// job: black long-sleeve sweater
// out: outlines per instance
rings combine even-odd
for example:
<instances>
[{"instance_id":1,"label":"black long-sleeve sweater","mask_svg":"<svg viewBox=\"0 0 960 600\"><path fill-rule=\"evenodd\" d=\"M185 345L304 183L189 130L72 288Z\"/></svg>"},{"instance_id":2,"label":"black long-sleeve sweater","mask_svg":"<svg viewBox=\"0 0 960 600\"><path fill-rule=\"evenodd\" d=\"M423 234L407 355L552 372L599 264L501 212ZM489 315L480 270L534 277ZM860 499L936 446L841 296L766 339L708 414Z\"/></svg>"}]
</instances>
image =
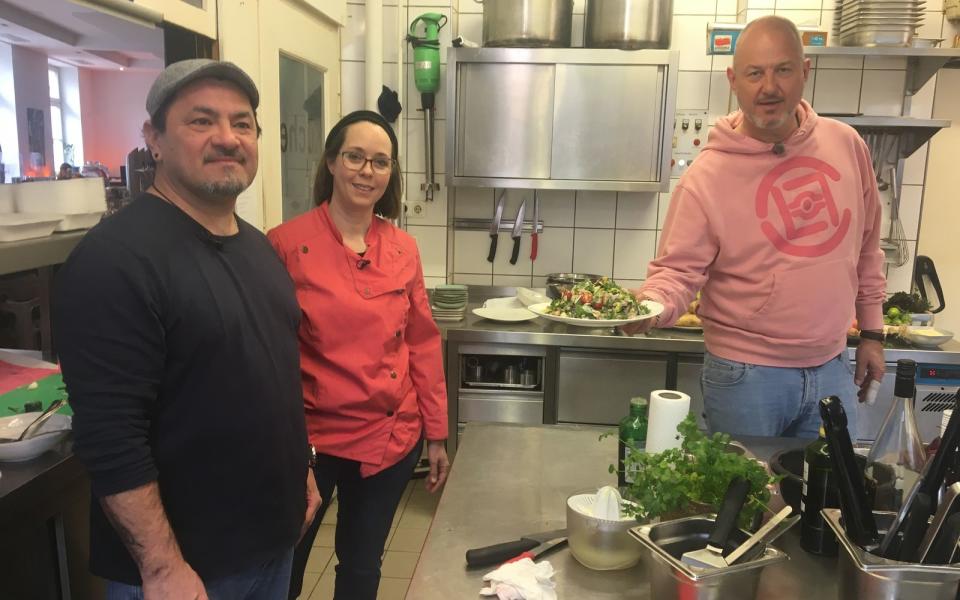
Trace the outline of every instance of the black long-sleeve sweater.
<instances>
[{"instance_id":1,"label":"black long-sleeve sweater","mask_svg":"<svg viewBox=\"0 0 960 600\"><path fill-rule=\"evenodd\" d=\"M214 236L176 207L154 196L144 194L128 207L99 224L86 235L57 275L54 303L54 333L74 417L75 450L90 474L94 499L91 510L91 569L96 575L131 584L140 583L138 570L96 499L157 481L163 504L185 558L204 580L239 572L278 555L295 543L305 513L306 441L296 333L300 314L292 283L263 234L238 218L240 233L226 237Z\"/></svg>"}]
</instances>

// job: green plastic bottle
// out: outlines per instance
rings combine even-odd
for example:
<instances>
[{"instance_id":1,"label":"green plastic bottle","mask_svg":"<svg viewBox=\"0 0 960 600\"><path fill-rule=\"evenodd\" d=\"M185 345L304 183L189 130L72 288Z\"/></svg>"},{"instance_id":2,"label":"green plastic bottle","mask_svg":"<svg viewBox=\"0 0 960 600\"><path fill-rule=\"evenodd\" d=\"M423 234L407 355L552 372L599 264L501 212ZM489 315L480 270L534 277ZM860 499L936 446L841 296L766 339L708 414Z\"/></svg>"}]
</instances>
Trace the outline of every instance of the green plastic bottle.
<instances>
[{"instance_id":1,"label":"green plastic bottle","mask_svg":"<svg viewBox=\"0 0 960 600\"><path fill-rule=\"evenodd\" d=\"M618 448L618 486L622 488L633 481L632 473L626 473L625 460L627 452L627 446L643 451L645 449L648 424L648 400L643 397L631 398L629 415L620 421L619 425Z\"/></svg>"}]
</instances>

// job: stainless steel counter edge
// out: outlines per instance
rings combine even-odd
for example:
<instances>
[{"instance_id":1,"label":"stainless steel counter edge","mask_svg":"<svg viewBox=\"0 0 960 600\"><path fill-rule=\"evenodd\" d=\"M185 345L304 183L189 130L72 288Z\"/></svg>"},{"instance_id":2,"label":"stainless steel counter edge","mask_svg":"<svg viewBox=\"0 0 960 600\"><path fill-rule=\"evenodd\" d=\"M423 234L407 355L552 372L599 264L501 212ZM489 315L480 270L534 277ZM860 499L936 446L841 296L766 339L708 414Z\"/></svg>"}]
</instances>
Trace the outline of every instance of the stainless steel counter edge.
<instances>
[{"instance_id":1,"label":"stainless steel counter edge","mask_svg":"<svg viewBox=\"0 0 960 600\"><path fill-rule=\"evenodd\" d=\"M519 344L606 350L641 351L686 354L704 354L705 346L702 334L666 329L635 336L626 336L611 328L588 329L539 319L512 323L491 321L472 314L468 309L465 320L454 323L437 323L445 340L450 342ZM908 358L920 363L960 364L960 344L954 339L937 349L923 349L907 347L889 347L885 349L885 359L889 363ZM847 349L851 360L855 359L856 347L852 346Z\"/></svg>"}]
</instances>

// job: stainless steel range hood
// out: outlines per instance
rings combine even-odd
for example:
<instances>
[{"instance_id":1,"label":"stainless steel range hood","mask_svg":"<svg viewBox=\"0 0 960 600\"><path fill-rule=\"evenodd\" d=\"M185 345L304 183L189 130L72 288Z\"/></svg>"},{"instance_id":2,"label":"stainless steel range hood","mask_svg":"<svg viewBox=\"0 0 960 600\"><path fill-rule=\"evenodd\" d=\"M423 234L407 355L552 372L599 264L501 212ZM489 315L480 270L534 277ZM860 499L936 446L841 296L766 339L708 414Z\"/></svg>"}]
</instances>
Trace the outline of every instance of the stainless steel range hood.
<instances>
[{"instance_id":1,"label":"stainless steel range hood","mask_svg":"<svg viewBox=\"0 0 960 600\"><path fill-rule=\"evenodd\" d=\"M630 191L664 191L668 189L676 95L678 52L663 50L622 51L618 50L496 48L452 48L448 52L446 165L449 186Z\"/></svg>"}]
</instances>

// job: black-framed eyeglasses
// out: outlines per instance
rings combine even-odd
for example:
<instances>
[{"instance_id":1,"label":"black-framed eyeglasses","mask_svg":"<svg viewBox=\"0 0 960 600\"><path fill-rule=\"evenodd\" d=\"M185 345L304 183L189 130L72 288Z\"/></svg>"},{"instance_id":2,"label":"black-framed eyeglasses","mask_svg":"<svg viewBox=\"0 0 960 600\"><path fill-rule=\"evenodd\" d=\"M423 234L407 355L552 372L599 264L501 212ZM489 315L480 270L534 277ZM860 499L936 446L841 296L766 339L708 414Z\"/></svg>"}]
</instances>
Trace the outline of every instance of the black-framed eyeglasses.
<instances>
[{"instance_id":1,"label":"black-framed eyeglasses","mask_svg":"<svg viewBox=\"0 0 960 600\"><path fill-rule=\"evenodd\" d=\"M355 151L345 151L340 153L344 166L353 171L361 171L366 165L369 162L374 173L381 174L386 174L391 172L395 162L392 158L381 155L369 158L362 153Z\"/></svg>"}]
</instances>

